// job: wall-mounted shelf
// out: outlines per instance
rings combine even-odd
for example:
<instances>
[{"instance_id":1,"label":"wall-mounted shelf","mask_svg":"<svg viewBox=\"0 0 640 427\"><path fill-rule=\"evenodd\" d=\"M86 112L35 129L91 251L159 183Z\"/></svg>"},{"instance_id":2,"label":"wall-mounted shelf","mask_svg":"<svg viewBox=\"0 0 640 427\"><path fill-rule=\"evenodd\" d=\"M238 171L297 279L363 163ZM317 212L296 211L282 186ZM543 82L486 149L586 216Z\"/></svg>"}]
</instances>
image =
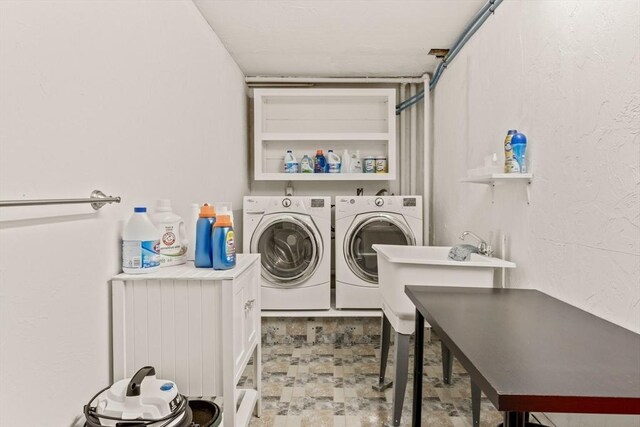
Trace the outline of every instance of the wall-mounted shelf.
<instances>
[{"instance_id":1,"label":"wall-mounted shelf","mask_svg":"<svg viewBox=\"0 0 640 427\"><path fill-rule=\"evenodd\" d=\"M268 181L370 181L391 180L388 173L334 173L336 174L324 173L319 174L313 173L259 173L261 174L256 174L254 179Z\"/></svg>"},{"instance_id":2,"label":"wall-mounted shelf","mask_svg":"<svg viewBox=\"0 0 640 427\"><path fill-rule=\"evenodd\" d=\"M472 177L468 177L460 180L462 182L481 184L490 185L492 193L492 203L494 202L495 183L506 183L510 182L519 183L524 183L526 186L527 203L530 204L530 186L533 179L533 174L529 173L492 173L494 174L481 175Z\"/></svg>"},{"instance_id":3,"label":"wall-mounted shelf","mask_svg":"<svg viewBox=\"0 0 640 427\"><path fill-rule=\"evenodd\" d=\"M395 89L368 88L364 89L349 89L288 88L284 89L254 89L254 180L262 181L387 181L396 179L396 120L395 111L396 97ZM322 149L326 154L330 148L341 157L345 149L351 153L359 151L361 160L368 156L383 156L387 158L387 173L371 174L283 174L286 150L292 150L299 163L304 155L314 157L317 149Z\"/></svg>"}]
</instances>

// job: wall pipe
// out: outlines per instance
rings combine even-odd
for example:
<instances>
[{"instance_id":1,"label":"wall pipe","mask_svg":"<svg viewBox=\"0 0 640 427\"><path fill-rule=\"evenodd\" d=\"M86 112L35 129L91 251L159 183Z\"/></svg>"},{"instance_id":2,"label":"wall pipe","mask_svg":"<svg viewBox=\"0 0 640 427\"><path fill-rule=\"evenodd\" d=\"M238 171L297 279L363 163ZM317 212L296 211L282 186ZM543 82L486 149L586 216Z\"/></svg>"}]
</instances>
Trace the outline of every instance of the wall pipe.
<instances>
[{"instance_id":1,"label":"wall pipe","mask_svg":"<svg viewBox=\"0 0 640 427\"><path fill-rule=\"evenodd\" d=\"M399 143L400 151L400 190L401 194L407 194L408 178L406 164L407 164L406 123L406 114L400 114L400 139ZM399 91L399 99L403 102L406 98L406 89L407 83L401 83Z\"/></svg>"},{"instance_id":2,"label":"wall pipe","mask_svg":"<svg viewBox=\"0 0 640 427\"><path fill-rule=\"evenodd\" d=\"M390 83L394 84L409 83L422 83L422 78L412 77L289 77L287 76L275 77L255 76L245 77L245 82L249 85L253 83L336 83L340 84L357 83Z\"/></svg>"},{"instance_id":3,"label":"wall pipe","mask_svg":"<svg viewBox=\"0 0 640 427\"><path fill-rule=\"evenodd\" d=\"M443 72L449 64L455 57L468 41L472 37L488 18L502 2L504 0L489 0L488 5L489 5L480 17L470 26L469 30L462 35L459 42L453 47L445 57L434 74L434 76L430 84L429 90L433 90Z\"/></svg>"},{"instance_id":4,"label":"wall pipe","mask_svg":"<svg viewBox=\"0 0 640 427\"><path fill-rule=\"evenodd\" d=\"M429 84L429 92L434 89L442 74L447 67L468 41L477 31L502 2L504 0L489 0L476 14L470 23L468 24L463 32L449 52L438 66ZM410 107L424 98L424 91L422 91L414 96L397 105L396 110L396 115L405 109Z\"/></svg>"},{"instance_id":5,"label":"wall pipe","mask_svg":"<svg viewBox=\"0 0 640 427\"><path fill-rule=\"evenodd\" d=\"M410 119L410 194L415 195L417 191L417 120L417 110L412 108ZM410 84L410 94L413 98L417 91L417 84Z\"/></svg>"},{"instance_id":6,"label":"wall pipe","mask_svg":"<svg viewBox=\"0 0 640 427\"><path fill-rule=\"evenodd\" d=\"M431 128L432 124L431 115L431 104L429 96L424 104L423 113L423 145L424 149L423 154L423 207L423 221L424 225L423 234L423 245L431 245L433 242L432 235L431 216L433 203L432 178L433 162L432 155L433 151L431 135L432 135ZM424 88L428 87L430 82L430 76L425 74L424 79Z\"/></svg>"}]
</instances>

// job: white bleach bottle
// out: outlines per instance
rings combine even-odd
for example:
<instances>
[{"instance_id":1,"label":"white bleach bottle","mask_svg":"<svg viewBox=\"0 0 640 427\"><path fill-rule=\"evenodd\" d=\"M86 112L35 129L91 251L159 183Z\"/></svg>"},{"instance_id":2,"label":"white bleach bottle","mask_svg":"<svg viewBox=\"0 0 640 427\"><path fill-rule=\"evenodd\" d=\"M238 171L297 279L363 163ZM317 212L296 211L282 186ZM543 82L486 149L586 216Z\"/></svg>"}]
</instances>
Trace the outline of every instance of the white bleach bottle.
<instances>
[{"instance_id":1,"label":"white bleach bottle","mask_svg":"<svg viewBox=\"0 0 640 427\"><path fill-rule=\"evenodd\" d=\"M328 173L340 173L341 167L341 160L340 156L334 153L333 150L328 150L327 159L327 165Z\"/></svg>"},{"instance_id":2,"label":"white bleach bottle","mask_svg":"<svg viewBox=\"0 0 640 427\"><path fill-rule=\"evenodd\" d=\"M154 272L159 269L160 261L159 246L160 248L159 231L148 217L146 207L134 207L134 213L125 226L122 238L122 262L123 272L129 274L137 274Z\"/></svg>"},{"instance_id":3,"label":"white bleach bottle","mask_svg":"<svg viewBox=\"0 0 640 427\"><path fill-rule=\"evenodd\" d=\"M287 152L284 158L284 173L298 173L299 171L299 165L296 158L295 157L292 152L292 150L287 150Z\"/></svg>"},{"instance_id":4,"label":"white bleach bottle","mask_svg":"<svg viewBox=\"0 0 640 427\"><path fill-rule=\"evenodd\" d=\"M181 217L172 211L170 200L165 199L161 199L156 201L156 206L150 218L154 224L160 231L160 245L159 249L160 257L160 266L164 267L182 264L186 262L186 257L188 242L185 224Z\"/></svg>"}]
</instances>

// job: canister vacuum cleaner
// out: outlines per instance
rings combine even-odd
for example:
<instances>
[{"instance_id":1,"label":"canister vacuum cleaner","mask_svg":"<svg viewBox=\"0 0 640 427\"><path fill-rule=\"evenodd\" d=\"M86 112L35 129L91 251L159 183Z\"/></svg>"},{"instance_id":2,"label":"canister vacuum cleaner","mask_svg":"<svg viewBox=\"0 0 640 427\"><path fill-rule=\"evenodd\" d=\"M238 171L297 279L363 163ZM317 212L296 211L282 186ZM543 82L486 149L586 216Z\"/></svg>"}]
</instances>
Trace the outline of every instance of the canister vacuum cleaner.
<instances>
[{"instance_id":1,"label":"canister vacuum cleaner","mask_svg":"<svg viewBox=\"0 0 640 427\"><path fill-rule=\"evenodd\" d=\"M219 425L221 418L220 408L213 402L202 400L195 400L189 401L185 396L180 394L175 383L170 381L157 379L154 367L146 366L137 371L133 378L121 380L99 391L84 407L85 427L214 427Z\"/></svg>"}]
</instances>

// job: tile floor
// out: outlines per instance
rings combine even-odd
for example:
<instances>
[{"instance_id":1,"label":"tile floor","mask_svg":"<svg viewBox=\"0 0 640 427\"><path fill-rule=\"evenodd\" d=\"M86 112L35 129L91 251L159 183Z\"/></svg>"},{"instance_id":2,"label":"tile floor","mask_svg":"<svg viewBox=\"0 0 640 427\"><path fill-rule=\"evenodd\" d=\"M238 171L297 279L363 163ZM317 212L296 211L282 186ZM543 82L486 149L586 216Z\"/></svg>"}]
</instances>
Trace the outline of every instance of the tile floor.
<instances>
[{"instance_id":1,"label":"tile floor","mask_svg":"<svg viewBox=\"0 0 640 427\"><path fill-rule=\"evenodd\" d=\"M297 427L312 426L359 427L382 426L390 420L391 415L392 389L377 393L371 386L377 382L380 349L378 343L346 343L341 341L333 343L310 343L300 340L288 343L263 344L262 418L253 418L249 426ZM440 342L433 336L431 342L425 345L425 359L423 389L423 425L431 427L471 427L471 406L469 376L461 366L455 361L453 385L445 385L442 380ZM481 409L481 427L495 426L502 421L501 416L487 399L483 397ZM411 410L412 378L410 373L403 410L402 426L410 425ZM393 374L393 361L391 360L386 374L389 380ZM409 369L413 369L413 355L411 355ZM390 359L393 359L393 345L390 352Z\"/></svg>"}]
</instances>

